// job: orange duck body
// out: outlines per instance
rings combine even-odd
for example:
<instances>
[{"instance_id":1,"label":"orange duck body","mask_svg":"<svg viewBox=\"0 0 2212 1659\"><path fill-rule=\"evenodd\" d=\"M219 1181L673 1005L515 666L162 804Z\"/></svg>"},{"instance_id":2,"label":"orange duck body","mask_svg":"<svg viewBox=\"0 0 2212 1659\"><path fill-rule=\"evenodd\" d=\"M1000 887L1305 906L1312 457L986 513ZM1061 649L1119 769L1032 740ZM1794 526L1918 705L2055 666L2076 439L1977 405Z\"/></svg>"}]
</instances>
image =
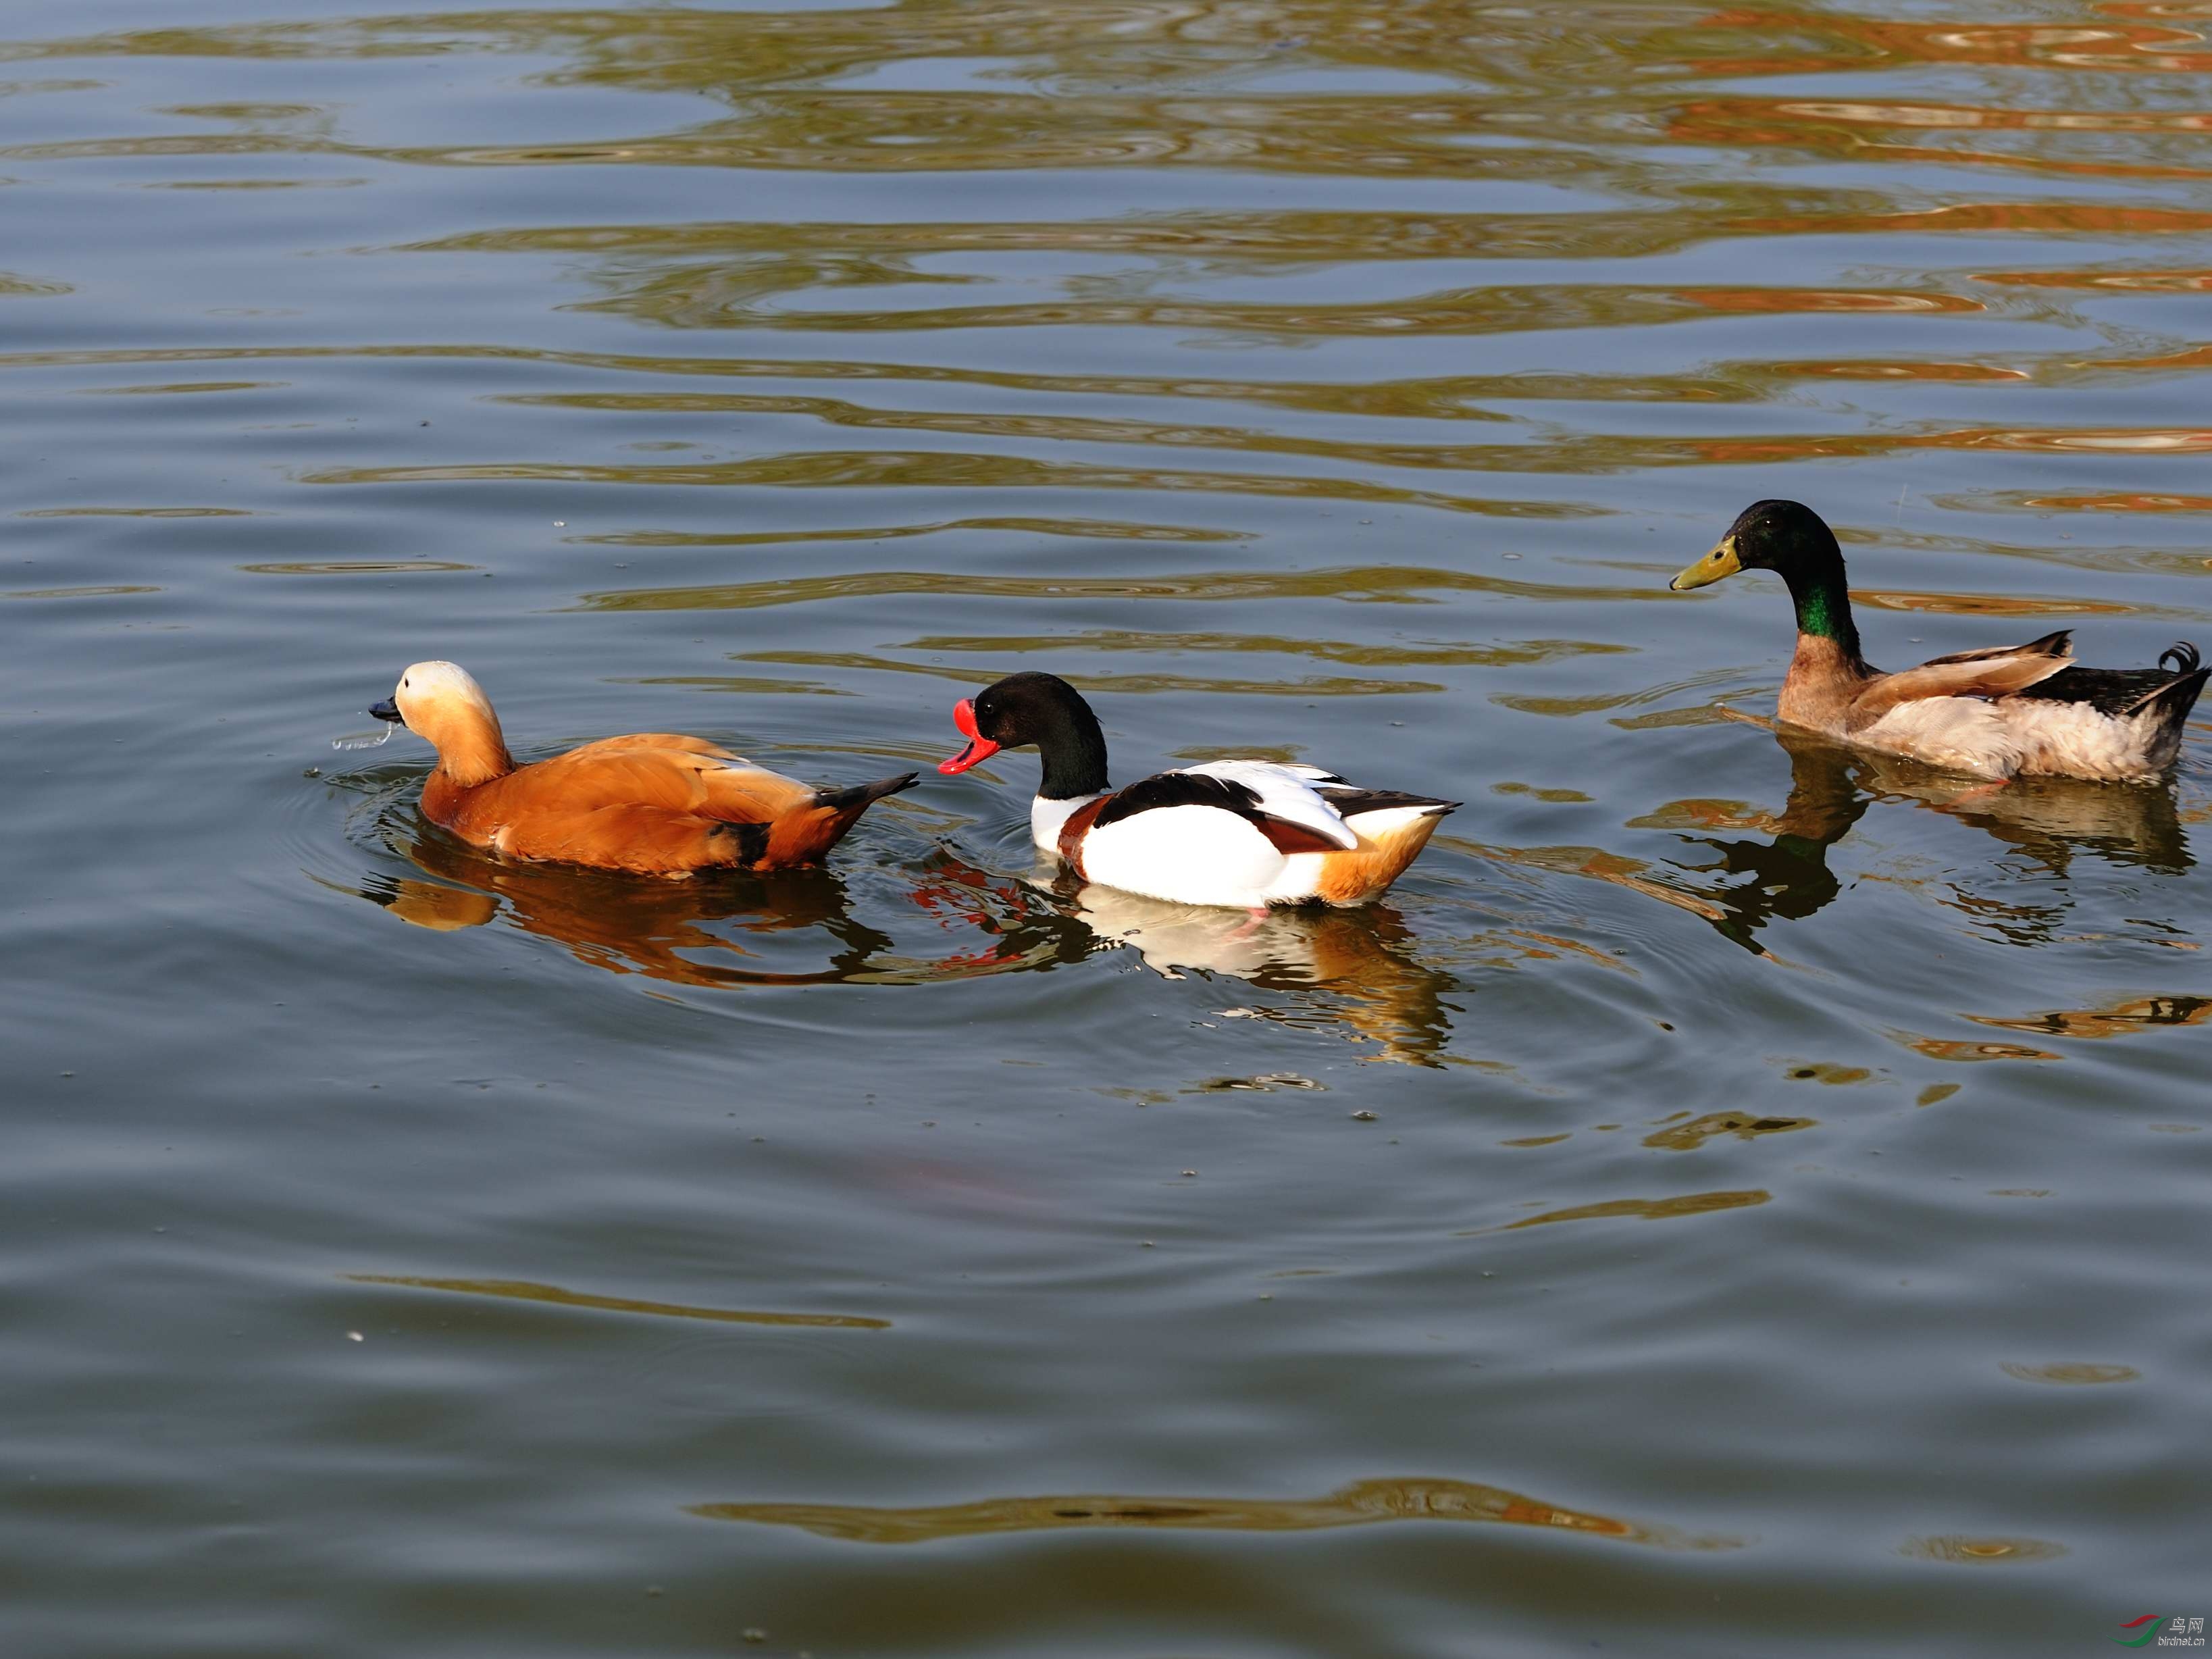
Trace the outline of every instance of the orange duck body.
<instances>
[{"instance_id":1,"label":"orange duck body","mask_svg":"<svg viewBox=\"0 0 2212 1659\"><path fill-rule=\"evenodd\" d=\"M422 787L422 808L426 817L467 843L508 856L669 877L719 867L764 871L819 862L872 802L915 783L912 772L848 789L822 790L756 765L703 738L648 732L601 739L529 766L515 766L488 700L474 679L453 664L429 662L410 666L391 699L370 712L402 721L438 747L439 762Z\"/></svg>"}]
</instances>

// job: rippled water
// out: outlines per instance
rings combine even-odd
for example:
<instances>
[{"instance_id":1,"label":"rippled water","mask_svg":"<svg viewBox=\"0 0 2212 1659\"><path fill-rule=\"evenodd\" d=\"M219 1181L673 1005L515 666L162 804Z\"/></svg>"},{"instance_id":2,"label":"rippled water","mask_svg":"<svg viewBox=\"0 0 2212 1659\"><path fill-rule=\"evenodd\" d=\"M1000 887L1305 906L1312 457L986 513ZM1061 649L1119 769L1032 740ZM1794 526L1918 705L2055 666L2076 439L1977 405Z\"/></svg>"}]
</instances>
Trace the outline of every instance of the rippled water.
<instances>
[{"instance_id":1,"label":"rippled water","mask_svg":"<svg viewBox=\"0 0 2212 1659\"><path fill-rule=\"evenodd\" d=\"M2171 788L1966 785L1764 730L1790 630L1771 577L1676 599L1663 584L1755 496L1806 499L1843 532L1873 653L1890 664L2072 625L2086 659L2133 665L2211 629L2212 14L2197 0L1813 8L1011 1L363 15L313 0L25 2L0 21L0 693L9 809L0 823L0 1644L11 1655L1396 1655L2095 1650L2143 1612L2212 1614L2207 1401L2206 726ZM882 804L822 873L674 886L487 863L417 822L424 745L333 751L410 659L472 667L528 755L611 731L698 731L808 777L849 783L949 753L952 701L1012 668L1061 672L1093 693L1125 778L1176 756L1295 755L1467 802L1386 906L1261 925L1051 884L1026 847L1026 754Z\"/></svg>"}]
</instances>

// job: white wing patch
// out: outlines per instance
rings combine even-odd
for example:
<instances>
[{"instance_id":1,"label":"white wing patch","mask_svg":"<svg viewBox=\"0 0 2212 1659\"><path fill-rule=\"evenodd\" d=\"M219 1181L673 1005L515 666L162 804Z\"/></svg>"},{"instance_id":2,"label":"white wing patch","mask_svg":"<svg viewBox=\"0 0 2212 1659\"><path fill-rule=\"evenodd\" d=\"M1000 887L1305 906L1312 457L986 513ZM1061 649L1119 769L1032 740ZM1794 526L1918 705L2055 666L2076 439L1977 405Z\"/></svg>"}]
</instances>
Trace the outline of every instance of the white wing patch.
<instances>
[{"instance_id":1,"label":"white wing patch","mask_svg":"<svg viewBox=\"0 0 2212 1659\"><path fill-rule=\"evenodd\" d=\"M1248 787L1259 797L1259 810L1267 815L1310 829L1340 848L1349 850L1359 846L1358 834L1312 785L1320 781L1341 782L1335 775L1314 766L1250 760L1221 760L1176 769L1187 774L1206 775Z\"/></svg>"}]
</instances>

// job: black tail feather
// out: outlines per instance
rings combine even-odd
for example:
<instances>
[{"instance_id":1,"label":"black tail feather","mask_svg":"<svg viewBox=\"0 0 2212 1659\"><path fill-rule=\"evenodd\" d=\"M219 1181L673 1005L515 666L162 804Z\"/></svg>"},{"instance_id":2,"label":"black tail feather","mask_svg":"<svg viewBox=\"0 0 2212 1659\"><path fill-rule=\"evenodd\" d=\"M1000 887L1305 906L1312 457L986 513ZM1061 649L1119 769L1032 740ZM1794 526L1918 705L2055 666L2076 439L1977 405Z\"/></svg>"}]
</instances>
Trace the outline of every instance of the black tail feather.
<instances>
[{"instance_id":1,"label":"black tail feather","mask_svg":"<svg viewBox=\"0 0 2212 1659\"><path fill-rule=\"evenodd\" d=\"M2141 698L2129 712L2137 714L2156 711L2162 723L2178 726L2188 716L2212 672L2212 667L2196 667L2197 653L2192 648L2188 650L2189 668L2179 677Z\"/></svg>"},{"instance_id":2,"label":"black tail feather","mask_svg":"<svg viewBox=\"0 0 2212 1659\"><path fill-rule=\"evenodd\" d=\"M2193 643L2179 642L2160 654L2158 667L2136 669L2066 668L2011 696L2022 700L2081 703L2113 718L2130 718L2157 708L2162 719L2179 725L2196 702L2209 672Z\"/></svg>"},{"instance_id":3,"label":"black tail feather","mask_svg":"<svg viewBox=\"0 0 2212 1659\"><path fill-rule=\"evenodd\" d=\"M919 781L920 773L910 772L840 789L818 789L816 793L816 805L839 810L864 807L876 800L914 787Z\"/></svg>"},{"instance_id":4,"label":"black tail feather","mask_svg":"<svg viewBox=\"0 0 2212 1659\"><path fill-rule=\"evenodd\" d=\"M1362 789L1347 786L1316 785L1317 791L1346 819L1365 812L1397 808L1431 808L1437 817L1449 812L1463 803L1443 799L1395 791Z\"/></svg>"}]
</instances>

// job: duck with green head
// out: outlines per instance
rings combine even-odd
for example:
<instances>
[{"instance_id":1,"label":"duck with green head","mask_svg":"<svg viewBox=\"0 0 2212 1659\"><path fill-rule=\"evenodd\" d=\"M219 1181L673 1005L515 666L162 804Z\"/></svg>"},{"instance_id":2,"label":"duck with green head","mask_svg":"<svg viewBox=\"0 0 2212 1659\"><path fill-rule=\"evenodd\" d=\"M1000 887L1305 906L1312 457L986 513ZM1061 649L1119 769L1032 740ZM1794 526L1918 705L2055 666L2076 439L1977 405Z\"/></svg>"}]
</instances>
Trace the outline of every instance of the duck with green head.
<instances>
[{"instance_id":1,"label":"duck with green head","mask_svg":"<svg viewBox=\"0 0 2212 1659\"><path fill-rule=\"evenodd\" d=\"M2163 653L2154 669L2110 670L2073 666L2069 629L2021 645L1961 652L1891 674L1875 669L1862 656L1840 549L1831 528L1812 509L1795 501L1766 499L1745 508L1713 550L1673 579L1674 592L1697 589L1746 569L1771 569L1784 579L1796 607L1798 638L1777 708L1780 721L1852 744L1991 778L2041 774L2109 781L2149 781L2166 770L2179 753L2184 722L2212 669L2201 667L2195 647L2180 643Z\"/></svg>"}]
</instances>

